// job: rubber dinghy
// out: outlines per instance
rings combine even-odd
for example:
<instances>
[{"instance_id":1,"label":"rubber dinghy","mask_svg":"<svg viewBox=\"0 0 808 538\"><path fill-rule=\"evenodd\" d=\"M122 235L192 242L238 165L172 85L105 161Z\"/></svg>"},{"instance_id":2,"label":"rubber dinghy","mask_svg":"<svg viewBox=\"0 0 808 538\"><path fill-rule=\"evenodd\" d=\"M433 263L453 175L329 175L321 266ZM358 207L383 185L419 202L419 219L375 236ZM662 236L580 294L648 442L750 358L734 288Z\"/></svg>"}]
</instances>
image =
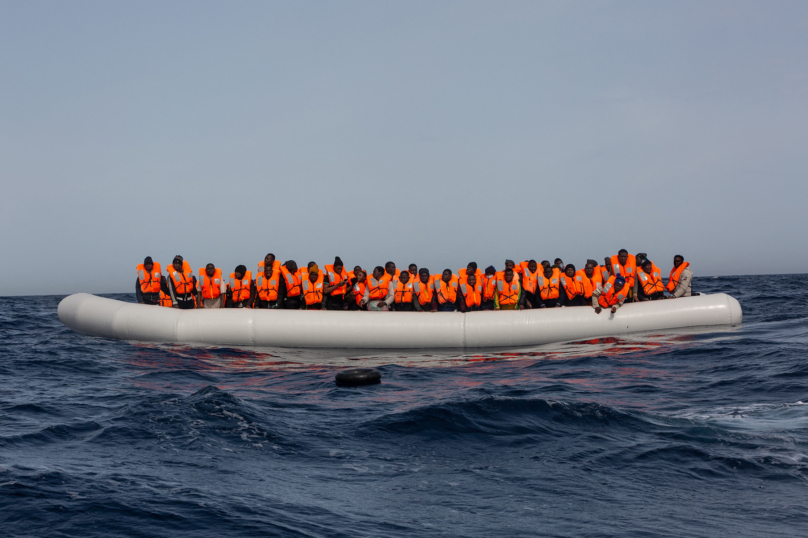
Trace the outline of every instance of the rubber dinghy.
<instances>
[{"instance_id":1,"label":"rubber dinghy","mask_svg":"<svg viewBox=\"0 0 808 538\"><path fill-rule=\"evenodd\" d=\"M182 310L124 302L83 293L67 296L58 306L58 318L68 327L82 334L131 341L219 346L369 349L484 348L530 346L642 332L693 327L737 325L742 322L742 310L738 300L726 294L703 295L669 300L626 304L613 314L606 308L598 315L589 307L458 313L372 312L235 309L212 309Z\"/></svg>"}]
</instances>

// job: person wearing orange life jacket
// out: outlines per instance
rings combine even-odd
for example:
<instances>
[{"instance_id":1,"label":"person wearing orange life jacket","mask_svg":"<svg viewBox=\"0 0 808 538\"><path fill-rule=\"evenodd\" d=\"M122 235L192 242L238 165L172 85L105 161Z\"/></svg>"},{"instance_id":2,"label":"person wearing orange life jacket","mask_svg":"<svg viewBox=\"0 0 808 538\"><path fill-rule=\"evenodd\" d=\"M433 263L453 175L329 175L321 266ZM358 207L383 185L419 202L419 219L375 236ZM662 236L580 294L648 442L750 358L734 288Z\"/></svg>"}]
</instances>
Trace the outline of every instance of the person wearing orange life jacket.
<instances>
[{"instance_id":1,"label":"person wearing orange life jacket","mask_svg":"<svg viewBox=\"0 0 808 538\"><path fill-rule=\"evenodd\" d=\"M402 271L397 280L393 281L394 287L394 300L392 306L393 311L405 311L410 312L416 310L413 304L414 290L414 283L410 281L410 273L407 271Z\"/></svg>"},{"instance_id":2,"label":"person wearing orange life jacket","mask_svg":"<svg viewBox=\"0 0 808 538\"><path fill-rule=\"evenodd\" d=\"M611 308L611 313L615 313L628 297L630 289L626 280L621 276L611 276L601 289L594 290L591 300L591 304L595 309L596 314L600 314L603 308Z\"/></svg>"},{"instance_id":3,"label":"person wearing orange life jacket","mask_svg":"<svg viewBox=\"0 0 808 538\"><path fill-rule=\"evenodd\" d=\"M365 304L367 310L374 311L385 311L389 310L389 305L393 303L394 296L391 292L391 285L390 275L380 266L376 266L371 274L365 278L367 288L368 298Z\"/></svg>"},{"instance_id":4,"label":"person wearing orange life jacket","mask_svg":"<svg viewBox=\"0 0 808 538\"><path fill-rule=\"evenodd\" d=\"M693 274L689 263L685 261L682 255L675 255L673 261L673 266L665 289L672 295L668 298L691 297L691 285Z\"/></svg>"},{"instance_id":5,"label":"person wearing orange life jacket","mask_svg":"<svg viewBox=\"0 0 808 538\"><path fill-rule=\"evenodd\" d=\"M413 263L411 263L408 267L408 271L410 274L409 278L410 282L414 284L415 281L418 280L418 276L419 274L417 265Z\"/></svg>"},{"instance_id":6,"label":"person wearing orange life jacket","mask_svg":"<svg viewBox=\"0 0 808 538\"><path fill-rule=\"evenodd\" d=\"M161 273L161 267L159 263L155 263L150 256L147 256L142 264L137 265L136 294L137 302L143 304L164 306L163 296L168 297L168 288L165 278ZM170 304L170 296L168 300Z\"/></svg>"},{"instance_id":7,"label":"person wearing orange life jacket","mask_svg":"<svg viewBox=\"0 0 808 538\"><path fill-rule=\"evenodd\" d=\"M480 310L494 310L498 309L498 305L496 301L497 293L497 274L495 268L492 266L488 266L485 270L480 279L482 291Z\"/></svg>"},{"instance_id":8,"label":"person wearing orange life jacket","mask_svg":"<svg viewBox=\"0 0 808 538\"><path fill-rule=\"evenodd\" d=\"M559 279L561 292L562 306L586 306L585 295L584 277L579 274L573 264L566 264L564 270Z\"/></svg>"},{"instance_id":9,"label":"person wearing orange life jacket","mask_svg":"<svg viewBox=\"0 0 808 538\"><path fill-rule=\"evenodd\" d=\"M600 267L601 277L603 283L607 282L611 276L615 276L613 272L613 268L611 264L611 257L605 257L604 260L604 264Z\"/></svg>"},{"instance_id":10,"label":"person wearing orange life jacket","mask_svg":"<svg viewBox=\"0 0 808 538\"><path fill-rule=\"evenodd\" d=\"M521 263L521 283L525 300L525 306L529 308L538 308L538 300L536 295L537 285L539 274L538 263L534 260L529 260L531 261Z\"/></svg>"},{"instance_id":11,"label":"person wearing orange life jacket","mask_svg":"<svg viewBox=\"0 0 808 538\"><path fill-rule=\"evenodd\" d=\"M536 296L538 303L538 308L553 308L563 306L563 299L561 295L561 290L560 275L556 272L559 269L551 267L544 267L544 273L538 278Z\"/></svg>"},{"instance_id":12,"label":"person wearing orange life jacket","mask_svg":"<svg viewBox=\"0 0 808 538\"><path fill-rule=\"evenodd\" d=\"M458 280L462 283L466 278L468 274L475 274L478 280L482 277L482 271L478 267L477 263L472 261L467 264L467 267L458 271Z\"/></svg>"},{"instance_id":13,"label":"person wearing orange life jacket","mask_svg":"<svg viewBox=\"0 0 808 538\"><path fill-rule=\"evenodd\" d=\"M252 308L256 294L255 284L252 278L251 271L247 270L245 265L238 265L235 269L229 276L229 282L226 287L225 296L225 308Z\"/></svg>"},{"instance_id":14,"label":"person wearing orange life jacket","mask_svg":"<svg viewBox=\"0 0 808 538\"><path fill-rule=\"evenodd\" d=\"M459 286L458 277L452 273L451 269L445 269L440 277L433 279L433 287L435 291L434 296L433 311L446 312L454 312L457 308L457 293Z\"/></svg>"},{"instance_id":15,"label":"person wearing orange life jacket","mask_svg":"<svg viewBox=\"0 0 808 538\"><path fill-rule=\"evenodd\" d=\"M369 292L367 278L366 274L362 269L357 267L353 270L355 275L350 295L353 305L349 310L367 310L367 304L369 301Z\"/></svg>"},{"instance_id":16,"label":"person wearing orange life jacket","mask_svg":"<svg viewBox=\"0 0 808 538\"><path fill-rule=\"evenodd\" d=\"M419 271L419 278L413 284L413 304L415 311L421 312L430 311L437 311L437 305L435 304L435 298L433 282L433 277L427 268L421 268Z\"/></svg>"},{"instance_id":17,"label":"person wearing orange life jacket","mask_svg":"<svg viewBox=\"0 0 808 538\"><path fill-rule=\"evenodd\" d=\"M181 255L176 255L171 265L167 267L167 274L166 281L168 286L168 290L175 308L182 309L192 309L196 308L197 285L197 279L193 274L189 263L183 259Z\"/></svg>"},{"instance_id":18,"label":"person wearing orange life jacket","mask_svg":"<svg viewBox=\"0 0 808 538\"><path fill-rule=\"evenodd\" d=\"M281 263L276 258L274 254L268 253L263 260L258 263L256 275L257 276L265 272L265 267L268 265L273 267L273 273L280 276L281 270Z\"/></svg>"},{"instance_id":19,"label":"person wearing orange life jacket","mask_svg":"<svg viewBox=\"0 0 808 538\"><path fill-rule=\"evenodd\" d=\"M400 270L397 269L395 263L391 261L387 261L385 265L385 275L382 276L388 283L398 278L400 274Z\"/></svg>"},{"instance_id":20,"label":"person wearing orange life jacket","mask_svg":"<svg viewBox=\"0 0 808 538\"><path fill-rule=\"evenodd\" d=\"M612 274L615 276L622 276L626 281L630 289L633 289L636 278L636 260L635 256L629 254L627 250L621 248L617 255L612 256L610 260L612 269Z\"/></svg>"},{"instance_id":21,"label":"person wearing orange life jacket","mask_svg":"<svg viewBox=\"0 0 808 538\"><path fill-rule=\"evenodd\" d=\"M284 278L281 271L279 262L276 264L274 259L272 260L265 260L265 264L261 267L261 272L256 274L255 285L255 295L253 303L253 308L264 309L275 309L280 308L279 296L281 283Z\"/></svg>"},{"instance_id":22,"label":"person wearing orange life jacket","mask_svg":"<svg viewBox=\"0 0 808 538\"><path fill-rule=\"evenodd\" d=\"M482 301L482 279L478 279L475 273L471 271L466 278L460 281L459 292L457 295L457 303L461 312L479 311Z\"/></svg>"},{"instance_id":23,"label":"person wearing orange life jacket","mask_svg":"<svg viewBox=\"0 0 808 538\"><path fill-rule=\"evenodd\" d=\"M307 278L302 281L302 289L306 310L322 310L324 298L324 275L320 272L319 268L316 264L308 268Z\"/></svg>"},{"instance_id":24,"label":"person wearing orange life jacket","mask_svg":"<svg viewBox=\"0 0 808 538\"><path fill-rule=\"evenodd\" d=\"M513 267L507 267L504 271L497 273L496 290L495 302L497 301L499 310L520 310L524 309L524 295L521 288L520 279L516 274Z\"/></svg>"},{"instance_id":25,"label":"person wearing orange life jacket","mask_svg":"<svg viewBox=\"0 0 808 538\"><path fill-rule=\"evenodd\" d=\"M349 291L351 285L349 273L345 269L341 258L337 256L332 264L325 265L325 280L324 293L326 297L325 306L327 310L344 310L348 308L346 301L346 295Z\"/></svg>"},{"instance_id":26,"label":"person wearing orange life jacket","mask_svg":"<svg viewBox=\"0 0 808 538\"><path fill-rule=\"evenodd\" d=\"M588 260L584 268L576 273L576 275L581 276L584 290L583 296L587 303L588 303L591 298L593 291L602 287L603 283L602 277L597 264L594 260Z\"/></svg>"},{"instance_id":27,"label":"person wearing orange life jacket","mask_svg":"<svg viewBox=\"0 0 808 538\"><path fill-rule=\"evenodd\" d=\"M281 308L286 309L301 309L305 304L302 298L302 285L301 272L294 260L290 260L281 265L281 275L284 276L280 280L278 299Z\"/></svg>"},{"instance_id":28,"label":"person wearing orange life jacket","mask_svg":"<svg viewBox=\"0 0 808 538\"><path fill-rule=\"evenodd\" d=\"M637 269L637 285L636 296L639 301L659 300L664 298L664 285L662 281L660 270L655 265L652 261L645 258Z\"/></svg>"},{"instance_id":29,"label":"person wearing orange life jacket","mask_svg":"<svg viewBox=\"0 0 808 538\"><path fill-rule=\"evenodd\" d=\"M221 292L223 288L221 269L217 268L212 263L208 263L205 268L199 268L197 308L223 308L225 294Z\"/></svg>"},{"instance_id":30,"label":"person wearing orange life jacket","mask_svg":"<svg viewBox=\"0 0 808 538\"><path fill-rule=\"evenodd\" d=\"M558 268L560 273L556 276L560 276L560 274L564 273L565 267L566 267L562 260L560 258L556 258L553 263L553 266Z\"/></svg>"}]
</instances>

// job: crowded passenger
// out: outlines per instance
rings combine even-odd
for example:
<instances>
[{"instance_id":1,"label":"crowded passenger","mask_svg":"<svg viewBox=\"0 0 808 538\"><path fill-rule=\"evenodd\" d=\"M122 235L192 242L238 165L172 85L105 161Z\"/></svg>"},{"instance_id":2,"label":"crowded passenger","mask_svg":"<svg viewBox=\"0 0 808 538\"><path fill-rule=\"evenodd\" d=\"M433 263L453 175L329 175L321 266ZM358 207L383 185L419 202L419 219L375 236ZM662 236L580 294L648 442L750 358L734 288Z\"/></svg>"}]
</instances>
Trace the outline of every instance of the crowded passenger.
<instances>
[{"instance_id":1,"label":"crowded passenger","mask_svg":"<svg viewBox=\"0 0 808 538\"><path fill-rule=\"evenodd\" d=\"M222 292L223 285L221 268L216 268L213 263L208 263L205 268L200 268L199 272L197 306L199 308L222 308L224 296Z\"/></svg>"},{"instance_id":2,"label":"crowded passenger","mask_svg":"<svg viewBox=\"0 0 808 538\"><path fill-rule=\"evenodd\" d=\"M259 269L263 270L257 274L255 284L256 294L253 307L261 309L276 309L280 307L279 300L279 295L281 284L283 279L280 268L280 263L275 261L274 256L270 254L272 259L265 259L263 266L259 264Z\"/></svg>"},{"instance_id":3,"label":"crowded passenger","mask_svg":"<svg viewBox=\"0 0 808 538\"><path fill-rule=\"evenodd\" d=\"M414 282L411 281L410 276L412 274L408 271L402 271L400 274L398 279L394 281L394 298L392 308L395 311L401 311L410 312L415 310L415 307L413 303L414 297Z\"/></svg>"},{"instance_id":4,"label":"crowded passenger","mask_svg":"<svg viewBox=\"0 0 808 538\"><path fill-rule=\"evenodd\" d=\"M247 270L245 265L240 265L235 268L234 273L230 273L229 280L226 290L225 308L252 308L255 295L254 284L251 275L251 271Z\"/></svg>"},{"instance_id":5,"label":"crowded passenger","mask_svg":"<svg viewBox=\"0 0 808 538\"><path fill-rule=\"evenodd\" d=\"M553 308L562 306L563 302L560 291L560 287L559 268L552 266L546 266L543 273L538 279L537 284L537 300L538 304L537 308Z\"/></svg>"},{"instance_id":6,"label":"crowded passenger","mask_svg":"<svg viewBox=\"0 0 808 538\"><path fill-rule=\"evenodd\" d=\"M172 265L167 268L168 276L166 280L168 287L168 291L175 308L182 309L192 309L196 308L197 280L193 274L189 263L182 258L182 256L177 255L173 260Z\"/></svg>"},{"instance_id":7,"label":"crowded passenger","mask_svg":"<svg viewBox=\"0 0 808 538\"><path fill-rule=\"evenodd\" d=\"M433 305L433 311L446 312L452 312L456 310L457 294L459 284L458 277L452 273L451 269L445 269L440 277L433 280L434 287L435 291Z\"/></svg>"},{"instance_id":8,"label":"crowded passenger","mask_svg":"<svg viewBox=\"0 0 808 538\"><path fill-rule=\"evenodd\" d=\"M306 310L319 310L323 309L324 292L323 289L324 277L316 264L308 266L308 272L301 284Z\"/></svg>"},{"instance_id":9,"label":"crowded passenger","mask_svg":"<svg viewBox=\"0 0 808 538\"><path fill-rule=\"evenodd\" d=\"M673 260L673 268L670 274L669 280L666 286L666 290L671 294L670 298L691 297L691 283L693 275L689 263L685 261L683 256L677 254Z\"/></svg>"}]
</instances>

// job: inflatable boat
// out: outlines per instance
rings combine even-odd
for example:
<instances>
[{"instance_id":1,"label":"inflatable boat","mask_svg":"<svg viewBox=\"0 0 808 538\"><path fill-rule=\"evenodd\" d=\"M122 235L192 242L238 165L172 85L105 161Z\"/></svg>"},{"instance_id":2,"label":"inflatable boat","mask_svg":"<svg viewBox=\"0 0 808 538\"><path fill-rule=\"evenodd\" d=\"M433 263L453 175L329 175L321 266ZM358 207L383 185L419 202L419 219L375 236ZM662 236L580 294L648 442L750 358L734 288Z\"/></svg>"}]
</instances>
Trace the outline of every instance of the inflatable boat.
<instances>
[{"instance_id":1,"label":"inflatable boat","mask_svg":"<svg viewBox=\"0 0 808 538\"><path fill-rule=\"evenodd\" d=\"M129 341L213 346L365 349L458 349L532 346L635 333L695 327L736 325L742 322L742 310L738 300L726 294L703 295L670 300L625 304L614 313L604 309L599 315L591 307L574 307L512 311L490 311L463 313L386 312L225 309L182 310L124 302L83 293L67 296L58 306L58 318L69 328L82 334Z\"/></svg>"}]
</instances>

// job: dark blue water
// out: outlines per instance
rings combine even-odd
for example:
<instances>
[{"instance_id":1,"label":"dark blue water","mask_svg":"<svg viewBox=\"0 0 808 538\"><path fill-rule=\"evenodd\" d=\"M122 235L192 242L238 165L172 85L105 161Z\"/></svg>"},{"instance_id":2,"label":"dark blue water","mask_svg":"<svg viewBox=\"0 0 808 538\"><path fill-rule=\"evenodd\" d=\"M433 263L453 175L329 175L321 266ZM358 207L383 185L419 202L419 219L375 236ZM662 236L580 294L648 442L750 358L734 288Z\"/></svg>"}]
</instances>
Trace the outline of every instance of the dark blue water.
<instances>
[{"instance_id":1,"label":"dark blue water","mask_svg":"<svg viewBox=\"0 0 808 538\"><path fill-rule=\"evenodd\" d=\"M261 352L146 346L82 336L62 327L55 314L60 297L0 298L0 536L706 536L808 536L808 298L803 275L791 276L696 279L697 290L732 293L744 307L745 325L737 330L610 339L516 353L377 355L366 357L279 350ZM340 365L364 362L381 365L383 384L361 388L336 388L332 378Z\"/></svg>"}]
</instances>

